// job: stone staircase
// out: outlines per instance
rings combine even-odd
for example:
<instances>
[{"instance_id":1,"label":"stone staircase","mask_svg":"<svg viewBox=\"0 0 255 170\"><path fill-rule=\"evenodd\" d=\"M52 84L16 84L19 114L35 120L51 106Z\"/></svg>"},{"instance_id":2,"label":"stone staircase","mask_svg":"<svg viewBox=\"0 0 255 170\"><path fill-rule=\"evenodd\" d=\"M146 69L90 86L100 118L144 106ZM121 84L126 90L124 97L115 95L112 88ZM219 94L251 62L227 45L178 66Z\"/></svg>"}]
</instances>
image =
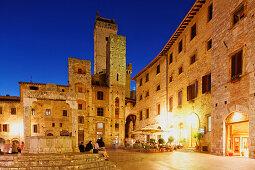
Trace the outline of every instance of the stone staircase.
<instances>
[{"instance_id":1,"label":"stone staircase","mask_svg":"<svg viewBox=\"0 0 255 170\"><path fill-rule=\"evenodd\" d=\"M113 170L117 169L115 165L111 162L106 160L98 154L86 153L67 153L65 154L33 154L11 155L1 155L0 158L0 170L46 170L44 169L51 170L67 170L80 169L103 170Z\"/></svg>"}]
</instances>

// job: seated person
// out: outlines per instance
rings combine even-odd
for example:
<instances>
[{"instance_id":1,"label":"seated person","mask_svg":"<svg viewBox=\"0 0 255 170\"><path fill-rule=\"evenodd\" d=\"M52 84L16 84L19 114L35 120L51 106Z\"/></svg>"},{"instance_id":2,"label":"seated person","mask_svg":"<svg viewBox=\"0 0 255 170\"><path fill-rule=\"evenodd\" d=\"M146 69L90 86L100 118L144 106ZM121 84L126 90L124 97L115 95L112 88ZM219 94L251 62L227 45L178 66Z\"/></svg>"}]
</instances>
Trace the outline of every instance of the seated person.
<instances>
[{"instance_id":1,"label":"seated person","mask_svg":"<svg viewBox=\"0 0 255 170\"><path fill-rule=\"evenodd\" d=\"M90 142L87 144L86 143L85 151L91 151L89 150L93 149L92 141L88 141Z\"/></svg>"}]
</instances>

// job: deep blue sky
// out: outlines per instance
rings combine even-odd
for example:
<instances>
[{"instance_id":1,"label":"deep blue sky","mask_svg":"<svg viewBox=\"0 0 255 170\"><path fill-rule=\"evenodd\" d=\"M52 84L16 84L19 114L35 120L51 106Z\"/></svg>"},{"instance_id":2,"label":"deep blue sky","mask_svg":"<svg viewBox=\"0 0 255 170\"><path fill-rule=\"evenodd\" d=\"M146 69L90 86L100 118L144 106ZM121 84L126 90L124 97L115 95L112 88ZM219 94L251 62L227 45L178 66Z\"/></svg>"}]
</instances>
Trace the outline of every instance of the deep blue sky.
<instances>
[{"instance_id":1,"label":"deep blue sky","mask_svg":"<svg viewBox=\"0 0 255 170\"><path fill-rule=\"evenodd\" d=\"M176 1L170 0L129 0L127 1L113 0L15 0L0 0L0 95L11 94L9 95L19 96L19 81L24 81L29 82L32 74L32 81L39 83L51 83L67 85L68 81L67 57L71 57L84 59L92 61L92 72L94 55L93 52L93 32L96 10L99 10L99 15L106 18L116 19L119 29L118 34L123 35L127 37L127 63L133 63L133 70L132 77L153 60L159 53L192 6L195 0L180 0ZM131 89L136 85L133 82Z\"/></svg>"}]
</instances>

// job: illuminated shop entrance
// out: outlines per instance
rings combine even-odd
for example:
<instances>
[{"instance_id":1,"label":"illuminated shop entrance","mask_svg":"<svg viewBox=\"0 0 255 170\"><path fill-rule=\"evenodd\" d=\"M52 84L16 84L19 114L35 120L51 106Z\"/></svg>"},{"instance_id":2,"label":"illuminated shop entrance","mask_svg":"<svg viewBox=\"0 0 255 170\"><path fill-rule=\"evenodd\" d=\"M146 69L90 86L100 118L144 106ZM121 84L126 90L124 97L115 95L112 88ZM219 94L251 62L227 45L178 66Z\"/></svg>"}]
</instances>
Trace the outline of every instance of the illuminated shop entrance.
<instances>
[{"instance_id":1,"label":"illuminated shop entrance","mask_svg":"<svg viewBox=\"0 0 255 170\"><path fill-rule=\"evenodd\" d=\"M225 126L226 124L226 148L225 146L226 151L226 155L231 156L239 156L248 157L249 155L249 150L248 146L249 140L249 128L248 115L244 113L240 112L234 112L230 114L226 119Z\"/></svg>"},{"instance_id":2,"label":"illuminated shop entrance","mask_svg":"<svg viewBox=\"0 0 255 170\"><path fill-rule=\"evenodd\" d=\"M196 145L196 138L195 140L194 135L198 132L199 126L199 121L198 116L194 113L192 113L189 117L189 123L190 121L189 130L190 135L189 140L189 147L195 147Z\"/></svg>"}]
</instances>

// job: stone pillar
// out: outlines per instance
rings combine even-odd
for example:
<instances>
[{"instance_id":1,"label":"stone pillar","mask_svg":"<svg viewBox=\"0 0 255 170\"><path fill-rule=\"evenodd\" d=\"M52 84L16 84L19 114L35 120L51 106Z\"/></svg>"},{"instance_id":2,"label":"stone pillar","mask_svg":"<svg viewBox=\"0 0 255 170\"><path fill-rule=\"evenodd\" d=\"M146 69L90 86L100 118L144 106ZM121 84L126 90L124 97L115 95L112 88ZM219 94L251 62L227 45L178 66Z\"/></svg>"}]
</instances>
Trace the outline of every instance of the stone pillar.
<instances>
[{"instance_id":1,"label":"stone pillar","mask_svg":"<svg viewBox=\"0 0 255 170\"><path fill-rule=\"evenodd\" d=\"M30 147L31 127L32 129L31 124L31 113L30 113L32 108L32 104L35 100L36 101L38 100L34 98L24 98L23 101L23 114L24 130L24 148L22 152L23 153L29 153Z\"/></svg>"}]
</instances>

